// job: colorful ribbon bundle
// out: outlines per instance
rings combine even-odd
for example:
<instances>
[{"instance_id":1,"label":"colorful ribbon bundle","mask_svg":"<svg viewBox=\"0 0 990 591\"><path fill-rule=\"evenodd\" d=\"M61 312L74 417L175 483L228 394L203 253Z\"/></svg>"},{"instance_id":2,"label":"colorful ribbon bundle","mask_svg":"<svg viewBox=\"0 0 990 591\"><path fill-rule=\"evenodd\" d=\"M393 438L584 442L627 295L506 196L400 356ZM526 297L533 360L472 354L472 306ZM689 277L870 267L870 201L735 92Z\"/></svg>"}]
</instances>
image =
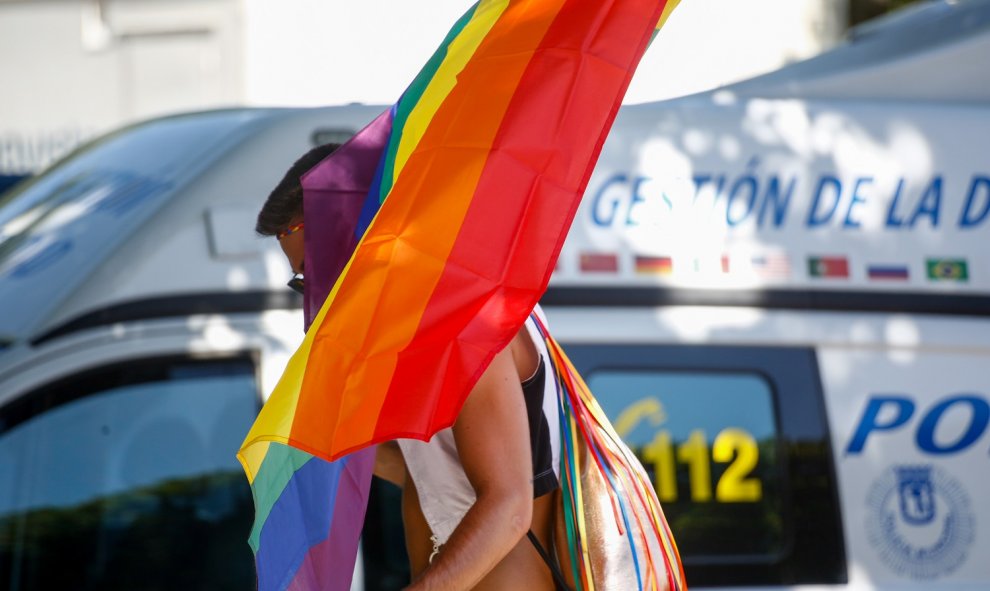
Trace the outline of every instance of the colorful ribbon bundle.
<instances>
[{"instance_id":1,"label":"colorful ribbon bundle","mask_svg":"<svg viewBox=\"0 0 990 591\"><path fill-rule=\"evenodd\" d=\"M306 234L306 298L311 326L238 453L255 493L257 519L254 537L260 589L347 588L363 515L373 454L363 450L374 443L404 437L424 440L453 423L468 393L492 359L512 338L542 294L629 80L657 27L678 2L674 0L482 0L461 18L397 105L303 178ZM346 195L342 218L314 198ZM328 263L334 255L354 251L345 264ZM332 245L328 236L344 237ZM280 448L291 445L300 455Z\"/></svg>"},{"instance_id":2,"label":"colorful ribbon bundle","mask_svg":"<svg viewBox=\"0 0 990 591\"><path fill-rule=\"evenodd\" d=\"M569 565L570 583L579 591L593 591L597 589L637 589L641 591L686 591L687 587L677 547L651 483L638 460L617 434L582 378L559 345L534 314L552 360L559 394L562 445L561 462L561 494L563 506L563 523L557 526L557 538L567 543L556 544L561 564Z\"/></svg>"}]
</instances>

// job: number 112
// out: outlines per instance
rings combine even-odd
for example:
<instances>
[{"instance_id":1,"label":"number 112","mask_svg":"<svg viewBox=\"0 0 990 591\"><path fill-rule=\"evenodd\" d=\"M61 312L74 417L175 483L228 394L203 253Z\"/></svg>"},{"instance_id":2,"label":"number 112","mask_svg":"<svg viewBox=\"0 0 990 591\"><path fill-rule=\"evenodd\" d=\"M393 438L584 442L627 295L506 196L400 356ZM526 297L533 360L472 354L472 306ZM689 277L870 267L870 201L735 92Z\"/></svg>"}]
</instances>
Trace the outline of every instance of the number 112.
<instances>
[{"instance_id":1,"label":"number 112","mask_svg":"<svg viewBox=\"0 0 990 591\"><path fill-rule=\"evenodd\" d=\"M715 498L717 502L759 502L762 498L762 483L757 476L748 476L758 463L759 449L755 439L745 430L731 427L723 430L716 437L710 454L705 433L702 429L693 430L686 441L677 446L675 459L675 449L669 431L661 430L650 444L644 446L641 453L644 460L654 466L655 479L654 483L660 502L675 502L678 498L676 474L678 461L688 466L690 495L693 502L708 502L712 500L711 462L730 463L715 486Z\"/></svg>"}]
</instances>

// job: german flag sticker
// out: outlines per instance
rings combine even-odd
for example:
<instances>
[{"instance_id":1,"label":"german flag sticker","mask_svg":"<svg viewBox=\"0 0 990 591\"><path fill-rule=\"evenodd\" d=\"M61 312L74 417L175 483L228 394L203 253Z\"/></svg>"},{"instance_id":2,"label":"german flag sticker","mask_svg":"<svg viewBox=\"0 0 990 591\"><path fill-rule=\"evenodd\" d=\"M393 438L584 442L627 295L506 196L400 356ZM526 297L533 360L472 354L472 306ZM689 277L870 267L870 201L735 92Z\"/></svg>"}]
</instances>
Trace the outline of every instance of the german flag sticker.
<instances>
[{"instance_id":1,"label":"german flag sticker","mask_svg":"<svg viewBox=\"0 0 990 591\"><path fill-rule=\"evenodd\" d=\"M665 276L673 273L673 260L669 257L635 256L635 269L638 274L657 275Z\"/></svg>"}]
</instances>

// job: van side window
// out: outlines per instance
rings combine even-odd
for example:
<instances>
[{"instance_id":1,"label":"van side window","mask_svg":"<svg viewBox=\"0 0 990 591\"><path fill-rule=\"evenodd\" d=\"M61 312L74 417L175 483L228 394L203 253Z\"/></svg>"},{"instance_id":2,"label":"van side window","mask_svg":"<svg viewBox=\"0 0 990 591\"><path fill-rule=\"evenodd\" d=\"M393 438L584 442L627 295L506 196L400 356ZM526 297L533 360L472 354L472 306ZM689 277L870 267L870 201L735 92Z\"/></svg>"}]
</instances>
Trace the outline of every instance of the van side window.
<instances>
[{"instance_id":1,"label":"van side window","mask_svg":"<svg viewBox=\"0 0 990 591\"><path fill-rule=\"evenodd\" d=\"M245 589L254 587L254 560L246 543L251 525L251 491L234 456L260 405L253 362L248 358L201 360L182 358L154 358L88 371L40 388L0 409L0 588L18 591L53 589L142 589L150 585L172 589Z\"/></svg>"},{"instance_id":2,"label":"van side window","mask_svg":"<svg viewBox=\"0 0 990 591\"><path fill-rule=\"evenodd\" d=\"M779 440L770 386L764 377L754 373L705 373L656 370L638 371L604 369L593 374L589 384L620 435L635 452L650 474L682 553L694 559L716 556L759 559L778 556L784 547L780 483L782 474L778 450Z\"/></svg>"},{"instance_id":3,"label":"van side window","mask_svg":"<svg viewBox=\"0 0 990 591\"><path fill-rule=\"evenodd\" d=\"M565 349L620 434L640 458L651 477L680 550L691 588L710 586L832 584L847 582L846 560L833 457L815 352L806 348L595 344L564 344Z\"/></svg>"}]
</instances>

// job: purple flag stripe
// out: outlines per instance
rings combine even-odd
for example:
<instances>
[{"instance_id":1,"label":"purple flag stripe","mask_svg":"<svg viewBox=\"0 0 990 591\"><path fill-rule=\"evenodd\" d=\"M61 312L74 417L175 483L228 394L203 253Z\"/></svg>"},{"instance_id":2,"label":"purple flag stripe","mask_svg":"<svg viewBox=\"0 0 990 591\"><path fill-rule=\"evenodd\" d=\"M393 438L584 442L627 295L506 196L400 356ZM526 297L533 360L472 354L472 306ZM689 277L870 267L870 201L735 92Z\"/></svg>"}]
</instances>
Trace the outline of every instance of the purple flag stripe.
<instances>
[{"instance_id":1,"label":"purple flag stripe","mask_svg":"<svg viewBox=\"0 0 990 591\"><path fill-rule=\"evenodd\" d=\"M371 447L347 456L348 462L341 475L333 511L333 516L328 538L310 549L287 591L308 591L314 589L333 591L347 591L350 587L358 545L359 534L362 529L375 456L375 448Z\"/></svg>"},{"instance_id":2,"label":"purple flag stripe","mask_svg":"<svg viewBox=\"0 0 990 591\"><path fill-rule=\"evenodd\" d=\"M365 459L359 454L354 454L331 463L314 457L295 472L279 498L274 504L262 530L256 559L259 591L284 591L292 582L310 549L326 539L330 531L342 477L344 481L344 493L352 504L345 512L364 513L367 495L354 490L351 479L343 476L348 463ZM360 527L351 536L336 540L335 543L354 546L355 553L360 533ZM354 562L347 567L345 578L349 582Z\"/></svg>"},{"instance_id":3,"label":"purple flag stripe","mask_svg":"<svg viewBox=\"0 0 990 591\"><path fill-rule=\"evenodd\" d=\"M304 191L303 204L306 220L321 220L321 226L305 233L305 267L306 287L304 298L305 325L307 329L319 311L358 243L355 231L370 187L374 181L379 162L391 131L392 115L388 109L301 178Z\"/></svg>"}]
</instances>

